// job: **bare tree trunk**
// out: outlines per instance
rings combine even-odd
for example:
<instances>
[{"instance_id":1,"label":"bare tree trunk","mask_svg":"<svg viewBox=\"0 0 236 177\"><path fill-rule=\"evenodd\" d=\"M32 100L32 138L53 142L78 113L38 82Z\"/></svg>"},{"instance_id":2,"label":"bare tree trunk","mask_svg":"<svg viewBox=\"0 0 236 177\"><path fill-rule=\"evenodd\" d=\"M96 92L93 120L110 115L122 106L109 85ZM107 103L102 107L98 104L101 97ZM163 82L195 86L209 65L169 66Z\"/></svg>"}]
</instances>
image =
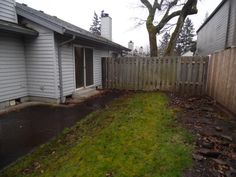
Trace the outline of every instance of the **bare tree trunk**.
<instances>
[{"instance_id":1,"label":"bare tree trunk","mask_svg":"<svg viewBox=\"0 0 236 177\"><path fill-rule=\"evenodd\" d=\"M148 33L149 37L150 53L151 57L156 57L158 54L157 41L157 37L156 39L157 32L156 28L153 24L154 17L155 13L155 11L150 11L150 13L148 17L146 22L146 26Z\"/></svg>"},{"instance_id":2,"label":"bare tree trunk","mask_svg":"<svg viewBox=\"0 0 236 177\"><path fill-rule=\"evenodd\" d=\"M148 30L149 38L150 52L151 57L155 57L158 56L157 40L156 36L156 32L151 30Z\"/></svg>"},{"instance_id":3,"label":"bare tree trunk","mask_svg":"<svg viewBox=\"0 0 236 177\"><path fill-rule=\"evenodd\" d=\"M177 10L173 12L170 11L179 4L177 3L181 1L179 0L171 0L173 1L165 0L154 0L153 4L150 3L149 0L140 0L143 5L148 9L149 13L148 17L147 18L146 25L149 36L149 40L151 56L154 57L158 55L157 41L156 36L171 19L175 17L180 16L177 26L174 33L171 38L171 44L168 48L167 54L169 55L169 54L173 53L174 48L176 44L176 40L183 25L182 23L188 15L197 13L197 1L199 0L187 0L187 1L184 5L181 10ZM161 12L165 12L162 19L161 19L157 25L154 25L154 19L157 10Z\"/></svg>"},{"instance_id":4,"label":"bare tree trunk","mask_svg":"<svg viewBox=\"0 0 236 177\"><path fill-rule=\"evenodd\" d=\"M173 33L172 34L166 50L164 56L170 56L174 54L174 50L176 45L177 39L182 28L184 24L184 22L187 16L190 15L196 14L198 12L197 7L197 0L188 0L186 4L183 7L178 19L176 27Z\"/></svg>"},{"instance_id":5,"label":"bare tree trunk","mask_svg":"<svg viewBox=\"0 0 236 177\"><path fill-rule=\"evenodd\" d=\"M181 14L179 18L180 19L178 19L176 27L174 31L171 36L170 40L164 54L164 56L170 56L174 54L174 51L178 37L181 30L184 24L185 19Z\"/></svg>"}]
</instances>

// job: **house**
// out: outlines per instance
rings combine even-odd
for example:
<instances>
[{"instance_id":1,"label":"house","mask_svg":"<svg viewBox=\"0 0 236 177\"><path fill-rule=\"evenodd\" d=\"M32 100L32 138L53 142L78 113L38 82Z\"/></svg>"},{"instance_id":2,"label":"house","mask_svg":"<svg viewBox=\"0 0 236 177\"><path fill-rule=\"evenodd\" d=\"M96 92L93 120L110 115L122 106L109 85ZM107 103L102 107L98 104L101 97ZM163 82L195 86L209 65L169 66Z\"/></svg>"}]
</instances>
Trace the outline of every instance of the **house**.
<instances>
[{"instance_id":1,"label":"house","mask_svg":"<svg viewBox=\"0 0 236 177\"><path fill-rule=\"evenodd\" d=\"M98 87L102 85L101 66L102 57L116 56L122 53L123 50L128 51L129 49L111 41L112 35L111 26L112 20L107 13L102 18L102 33L103 37L96 35L60 19L29 7L27 5L17 3L13 0L1 0L0 3L0 107L5 107L16 101L38 101L59 103L64 102L66 97L73 94L80 89L91 87Z\"/></svg>"},{"instance_id":2,"label":"house","mask_svg":"<svg viewBox=\"0 0 236 177\"><path fill-rule=\"evenodd\" d=\"M235 46L236 46L236 1L234 0L222 0L222 1L218 6L197 31L198 36L197 43L197 52L196 50L197 55L206 55Z\"/></svg>"}]
</instances>

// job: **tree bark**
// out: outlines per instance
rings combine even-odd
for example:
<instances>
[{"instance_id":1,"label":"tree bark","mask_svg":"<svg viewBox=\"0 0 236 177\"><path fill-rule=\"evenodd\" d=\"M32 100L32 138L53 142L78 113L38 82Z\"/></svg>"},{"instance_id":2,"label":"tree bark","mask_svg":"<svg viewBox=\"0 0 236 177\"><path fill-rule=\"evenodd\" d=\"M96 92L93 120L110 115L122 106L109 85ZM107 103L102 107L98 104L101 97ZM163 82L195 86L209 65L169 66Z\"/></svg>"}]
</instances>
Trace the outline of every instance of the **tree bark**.
<instances>
[{"instance_id":1,"label":"tree bark","mask_svg":"<svg viewBox=\"0 0 236 177\"><path fill-rule=\"evenodd\" d=\"M157 35L156 31L153 29L148 29L149 41L150 49L150 53L151 57L159 56L158 55L157 40L156 34Z\"/></svg>"},{"instance_id":2,"label":"tree bark","mask_svg":"<svg viewBox=\"0 0 236 177\"><path fill-rule=\"evenodd\" d=\"M151 56L153 57L158 56L157 39L156 35L160 33L163 28L169 21L175 17L180 16L181 16L178 21L179 23L176 28L174 36L172 34L172 42L173 44L169 46L169 52L167 53L173 53L173 46L175 47L176 40L179 34L179 32L183 25L182 23L189 14L195 14L197 13L197 9L196 5L198 0L188 0L181 10L173 11L175 12L170 13L173 8L177 5L180 0L171 0L173 1L164 0L158 1L160 0L154 0L153 5L148 1L150 0L140 0L143 5L148 9L149 13L148 18L147 16L146 26L149 36L149 40ZM153 25L154 21L154 18L157 10L165 12L163 17L156 26ZM166 6L167 5L166 9L161 9Z\"/></svg>"},{"instance_id":3,"label":"tree bark","mask_svg":"<svg viewBox=\"0 0 236 177\"><path fill-rule=\"evenodd\" d=\"M182 28L184 24L184 22L187 16L190 15L196 14L198 12L197 7L197 0L188 0L186 4L183 7L180 15L179 16L176 27L174 31L171 36L168 46L165 52L164 56L169 56L174 55L174 50L176 45L177 39Z\"/></svg>"},{"instance_id":4,"label":"tree bark","mask_svg":"<svg viewBox=\"0 0 236 177\"><path fill-rule=\"evenodd\" d=\"M165 56L170 56L174 54L174 51L178 37L181 30L183 26L185 19L181 14L179 18L180 19L178 19L176 27L173 33L172 34L169 42L165 52L164 55Z\"/></svg>"}]
</instances>

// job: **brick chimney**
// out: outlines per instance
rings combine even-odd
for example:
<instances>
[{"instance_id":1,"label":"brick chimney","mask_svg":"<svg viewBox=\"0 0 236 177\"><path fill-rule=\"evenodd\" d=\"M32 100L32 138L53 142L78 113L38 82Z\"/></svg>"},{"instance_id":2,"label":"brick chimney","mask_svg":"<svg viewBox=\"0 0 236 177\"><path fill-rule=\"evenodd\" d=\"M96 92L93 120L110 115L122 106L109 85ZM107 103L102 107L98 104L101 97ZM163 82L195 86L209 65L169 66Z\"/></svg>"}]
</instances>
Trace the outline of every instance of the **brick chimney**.
<instances>
[{"instance_id":1,"label":"brick chimney","mask_svg":"<svg viewBox=\"0 0 236 177\"><path fill-rule=\"evenodd\" d=\"M14 0L1 0L2 2L0 4L0 20L2 20L10 22L17 23L17 16L15 6L16 4Z\"/></svg>"},{"instance_id":2,"label":"brick chimney","mask_svg":"<svg viewBox=\"0 0 236 177\"><path fill-rule=\"evenodd\" d=\"M101 18L101 36L112 41L112 19L109 15L109 14L103 12L105 11L102 11Z\"/></svg>"}]
</instances>

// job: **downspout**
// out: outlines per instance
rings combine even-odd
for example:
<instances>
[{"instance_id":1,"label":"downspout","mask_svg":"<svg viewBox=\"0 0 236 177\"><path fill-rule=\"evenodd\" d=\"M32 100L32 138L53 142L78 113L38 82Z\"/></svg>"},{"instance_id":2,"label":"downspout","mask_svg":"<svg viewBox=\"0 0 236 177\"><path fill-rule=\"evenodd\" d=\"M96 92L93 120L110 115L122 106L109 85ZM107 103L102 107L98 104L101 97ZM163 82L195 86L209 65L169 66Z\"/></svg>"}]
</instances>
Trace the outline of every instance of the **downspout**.
<instances>
[{"instance_id":1,"label":"downspout","mask_svg":"<svg viewBox=\"0 0 236 177\"><path fill-rule=\"evenodd\" d=\"M75 40L75 39L76 38L74 34L73 37L70 39L59 44L58 47L58 61L59 77L59 81L60 97L60 103L64 103L65 99L64 101L63 88L63 80L62 65L62 61L61 50L63 46Z\"/></svg>"}]
</instances>

